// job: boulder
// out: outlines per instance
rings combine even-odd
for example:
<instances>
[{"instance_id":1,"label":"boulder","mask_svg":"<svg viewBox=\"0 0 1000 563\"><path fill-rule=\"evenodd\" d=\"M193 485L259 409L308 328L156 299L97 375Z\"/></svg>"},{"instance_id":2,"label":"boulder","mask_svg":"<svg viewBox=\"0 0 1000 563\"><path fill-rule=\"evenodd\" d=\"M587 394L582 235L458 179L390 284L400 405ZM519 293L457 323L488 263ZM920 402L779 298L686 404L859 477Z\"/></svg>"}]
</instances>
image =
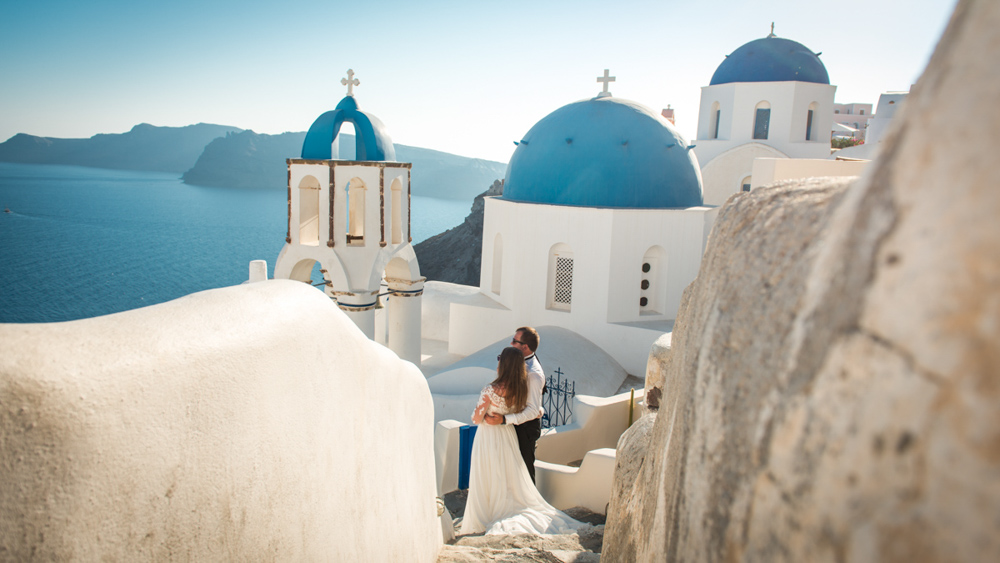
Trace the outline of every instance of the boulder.
<instances>
[{"instance_id":1,"label":"boulder","mask_svg":"<svg viewBox=\"0 0 1000 563\"><path fill-rule=\"evenodd\" d=\"M974 0L960 3L941 42L868 173L854 184L824 178L781 184L732 197L720 212L698 277L688 289L662 369L662 399L645 448L629 446L632 432L621 440L602 561L983 561L1000 559L1000 305L1000 197L992 167L1000 140L1000 114L995 105L1000 73L993 61L1000 45L1000 3ZM943 115L940 107L961 107L959 114Z\"/></svg>"}]
</instances>

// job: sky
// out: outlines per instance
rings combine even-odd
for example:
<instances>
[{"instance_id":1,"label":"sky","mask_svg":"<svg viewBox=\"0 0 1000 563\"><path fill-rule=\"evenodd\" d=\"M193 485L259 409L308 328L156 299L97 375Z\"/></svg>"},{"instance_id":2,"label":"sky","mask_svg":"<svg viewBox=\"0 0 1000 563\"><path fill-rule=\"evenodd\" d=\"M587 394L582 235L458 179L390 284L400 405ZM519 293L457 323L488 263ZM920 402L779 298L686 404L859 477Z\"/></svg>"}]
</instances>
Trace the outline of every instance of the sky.
<instances>
[{"instance_id":1,"label":"sky","mask_svg":"<svg viewBox=\"0 0 1000 563\"><path fill-rule=\"evenodd\" d=\"M700 91L726 56L744 43L766 36L773 21L777 36L798 41L821 55L840 103L876 103L881 92L907 90L920 76L950 17L957 0L658 0L354 1L174 0L170 2L123 0L5 2L0 11L0 142L18 133L65 138L124 132L141 123L178 127L201 122L233 126L269 134L306 130L321 113L333 109L347 91L340 81L351 68L360 82L354 92L360 108L379 117L395 142L506 163L520 138L542 117L568 103L595 96L602 88L597 79L606 67L617 80L609 85L612 94L660 110L670 105L676 111L676 127L688 140L695 137Z\"/></svg>"}]
</instances>

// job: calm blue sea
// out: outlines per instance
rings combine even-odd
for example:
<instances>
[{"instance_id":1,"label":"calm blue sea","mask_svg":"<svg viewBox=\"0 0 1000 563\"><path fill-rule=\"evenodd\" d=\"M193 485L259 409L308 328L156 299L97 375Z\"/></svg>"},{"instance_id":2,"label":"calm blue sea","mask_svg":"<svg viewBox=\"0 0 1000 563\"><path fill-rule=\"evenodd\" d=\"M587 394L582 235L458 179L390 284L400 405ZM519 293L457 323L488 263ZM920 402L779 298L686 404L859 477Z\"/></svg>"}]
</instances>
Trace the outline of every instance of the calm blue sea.
<instances>
[{"instance_id":1,"label":"calm blue sea","mask_svg":"<svg viewBox=\"0 0 1000 563\"><path fill-rule=\"evenodd\" d=\"M184 185L175 174L96 169L70 166L0 163L0 207L12 212L0 212L0 321L9 323L66 321L108 314L168 301L197 291L238 284L247 279L250 260L266 259L270 275L286 234L286 190L247 190ZM463 222L473 203L412 196L413 243L418 242Z\"/></svg>"}]
</instances>

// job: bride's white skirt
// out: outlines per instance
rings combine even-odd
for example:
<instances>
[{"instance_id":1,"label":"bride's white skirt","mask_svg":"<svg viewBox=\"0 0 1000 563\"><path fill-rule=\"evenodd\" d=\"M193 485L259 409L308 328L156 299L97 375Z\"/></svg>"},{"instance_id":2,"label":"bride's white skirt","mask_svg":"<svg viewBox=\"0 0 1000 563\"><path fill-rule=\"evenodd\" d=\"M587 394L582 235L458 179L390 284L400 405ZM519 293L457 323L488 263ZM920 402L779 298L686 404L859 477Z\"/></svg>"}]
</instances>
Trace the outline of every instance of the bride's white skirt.
<instances>
[{"instance_id":1,"label":"bride's white skirt","mask_svg":"<svg viewBox=\"0 0 1000 563\"><path fill-rule=\"evenodd\" d=\"M518 448L516 435L513 426L481 424L478 428L474 440L471 459L469 493L460 533L464 535L484 532L488 534L555 534L570 533L586 525L567 516L547 503L533 484Z\"/></svg>"}]
</instances>

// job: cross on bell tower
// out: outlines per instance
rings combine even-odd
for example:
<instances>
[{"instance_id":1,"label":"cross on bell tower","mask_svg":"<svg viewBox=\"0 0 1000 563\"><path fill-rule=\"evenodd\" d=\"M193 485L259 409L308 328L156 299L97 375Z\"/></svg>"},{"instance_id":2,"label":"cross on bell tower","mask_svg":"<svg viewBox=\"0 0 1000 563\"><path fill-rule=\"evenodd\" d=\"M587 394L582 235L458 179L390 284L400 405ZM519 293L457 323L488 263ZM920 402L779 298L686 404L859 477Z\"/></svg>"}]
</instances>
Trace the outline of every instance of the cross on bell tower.
<instances>
[{"instance_id":1,"label":"cross on bell tower","mask_svg":"<svg viewBox=\"0 0 1000 563\"><path fill-rule=\"evenodd\" d=\"M597 82L603 82L603 91L598 94L598 98L606 97L610 97L613 95L609 92L608 87L609 83L615 81L616 77L612 76L609 76L609 69L605 69L604 72L603 77L598 77Z\"/></svg>"},{"instance_id":2,"label":"cross on bell tower","mask_svg":"<svg viewBox=\"0 0 1000 563\"><path fill-rule=\"evenodd\" d=\"M352 69L348 69L347 74L347 78L342 78L341 83L348 87L347 96L353 97L353 86L360 86L360 81L354 77L354 72Z\"/></svg>"}]
</instances>

